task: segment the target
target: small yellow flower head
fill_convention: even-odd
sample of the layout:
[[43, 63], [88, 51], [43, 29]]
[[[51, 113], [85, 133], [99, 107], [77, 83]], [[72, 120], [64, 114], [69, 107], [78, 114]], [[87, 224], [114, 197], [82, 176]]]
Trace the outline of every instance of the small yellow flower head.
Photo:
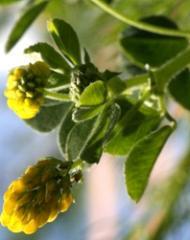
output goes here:
[[39, 228], [46, 224], [46, 223], [51, 222], [57, 217], [60, 212], [65, 212], [69, 208], [73, 201], [73, 198], [70, 190], [71, 188], [71, 182], [69, 174], [70, 166], [71, 166], [69, 162], [63, 162], [59, 160], [51, 158], [46, 158], [45, 160], [41, 160], [35, 165], [28, 168], [25, 172], [23, 176], [16, 180], [11, 183], [8, 189], [4, 195], [4, 201], [3, 210], [0, 217], [1, 224], [6, 227], [13, 232], [23, 232], [26, 234], [31, 234], [35, 232]]
[[29, 119], [35, 117], [37, 113], [38, 113], [43, 102], [43, 96], [39, 89], [44, 87], [47, 79], [50, 74], [50, 71], [47, 65], [43, 62], [36, 62], [36, 63], [25, 66], [18, 67], [12, 70], [8, 76], [7, 87], [4, 93], [7, 98], [7, 103], [10, 108], [22, 119]]

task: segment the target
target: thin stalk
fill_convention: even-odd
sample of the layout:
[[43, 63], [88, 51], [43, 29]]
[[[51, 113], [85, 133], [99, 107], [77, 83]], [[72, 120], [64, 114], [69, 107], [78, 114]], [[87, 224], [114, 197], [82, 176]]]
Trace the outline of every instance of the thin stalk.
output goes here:
[[43, 94], [46, 98], [54, 100], [66, 102], [70, 102], [71, 101], [69, 95], [67, 94], [58, 93], [54, 92], [50, 92], [46, 90], [43, 90]]
[[127, 88], [129, 88], [133, 87], [147, 83], [149, 77], [148, 73], [143, 74], [137, 75], [133, 77], [126, 80], [126, 84]]
[[171, 36], [182, 37], [190, 38], [190, 32], [179, 31], [177, 30], [173, 30], [161, 27], [151, 25], [151, 24], [144, 23], [139, 21], [135, 21], [122, 14], [116, 10], [112, 8], [107, 4], [100, 0], [89, 0], [104, 11], [111, 15], [115, 18], [124, 23], [142, 30], [163, 35]]
[[70, 84], [63, 84], [65, 85], [61, 85], [56, 87], [48, 88], [46, 88], [46, 90], [51, 92], [54, 91], [59, 91], [63, 90], [68, 89], [70, 88]]

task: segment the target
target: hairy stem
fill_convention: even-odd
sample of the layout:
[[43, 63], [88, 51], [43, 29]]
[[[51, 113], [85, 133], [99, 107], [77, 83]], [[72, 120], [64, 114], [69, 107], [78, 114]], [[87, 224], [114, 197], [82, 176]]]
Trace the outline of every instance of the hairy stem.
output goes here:
[[182, 37], [190, 38], [190, 32], [179, 31], [177, 30], [173, 30], [161, 27], [156, 26], [138, 21], [135, 21], [130, 19], [126, 16], [122, 14], [116, 10], [112, 8], [107, 4], [100, 0], [89, 0], [96, 5], [104, 11], [111, 15], [115, 18], [119, 20], [124, 23], [142, 30], [163, 35], [171, 36]]

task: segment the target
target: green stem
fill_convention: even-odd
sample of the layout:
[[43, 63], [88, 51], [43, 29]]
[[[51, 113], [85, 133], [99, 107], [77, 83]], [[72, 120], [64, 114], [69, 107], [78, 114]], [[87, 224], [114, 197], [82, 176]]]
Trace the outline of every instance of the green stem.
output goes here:
[[63, 90], [68, 89], [70, 88], [70, 84], [65, 84], [55, 87], [47, 88], [49, 87], [45, 88], [48, 89], [46, 90], [51, 92], [54, 91], [59, 91]]
[[161, 27], [151, 25], [151, 24], [144, 23], [139, 21], [135, 21], [130, 19], [124, 15], [123, 15], [116, 10], [112, 8], [107, 4], [106, 4], [100, 0], [89, 0], [92, 2], [104, 11], [111, 15], [122, 22], [139, 29], [158, 34], [170, 36], [183, 37], [190, 38], [190, 32], [186, 32], [175, 30], [173, 30]]
[[58, 93], [54, 92], [50, 92], [46, 90], [43, 90], [43, 94], [46, 98], [54, 100], [66, 102], [70, 102], [71, 101], [69, 95], [67, 94]]
[[168, 61], [168, 62], [152, 72], [154, 77], [158, 84], [158, 90], [162, 92], [163, 92], [164, 89], [166, 84], [174, 77], [183, 70], [190, 64], [190, 47], [189, 47], [184, 50], [185, 51], [180, 52], [177, 56]]
[[137, 75], [133, 77], [126, 80], [126, 84], [127, 88], [133, 87], [144, 84], [145, 83], [146, 83], [149, 77], [150, 76], [146, 73], [144, 74]]
[[162, 94], [164, 90], [165, 87], [170, 80], [186, 68], [190, 63], [190, 46], [185, 49], [185, 50], [181, 52], [175, 57], [170, 60], [160, 67], [156, 69], [151, 69], [151, 76], [150, 73], [149, 73], [138, 75], [130, 79], [126, 80], [126, 83], [127, 89], [133, 87], [147, 83], [148, 79], [152, 77], [155, 79], [153, 79], [156, 84], [156, 91]]

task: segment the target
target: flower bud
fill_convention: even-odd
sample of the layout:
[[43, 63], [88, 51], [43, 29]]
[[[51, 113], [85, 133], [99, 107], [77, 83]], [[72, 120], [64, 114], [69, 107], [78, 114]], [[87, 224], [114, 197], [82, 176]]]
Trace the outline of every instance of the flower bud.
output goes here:
[[76, 67], [73, 71], [71, 75], [70, 95], [72, 101], [76, 103], [77, 104], [79, 100], [80, 96], [86, 87], [91, 83], [101, 79], [101, 76], [98, 70], [92, 63], [87, 63], [89, 64], [83, 64]]
[[37, 229], [41, 227], [47, 223], [55, 220], [59, 213], [67, 211], [73, 201], [73, 198], [70, 190], [71, 188], [71, 182], [69, 172], [71, 166], [70, 162], [63, 162], [59, 160], [52, 158], [47, 158], [44, 160], [42, 160], [33, 166], [29, 167], [25, 172], [23, 176], [16, 180], [11, 183], [8, 189], [4, 195], [4, 201], [3, 210], [0, 217], [1, 224], [6, 227], [13, 232], [23, 232], [26, 234], [31, 234], [38, 230]]
[[7, 98], [7, 103], [10, 108], [22, 119], [29, 119], [35, 117], [39, 111], [44, 99], [43, 100], [43, 95], [40, 91], [40, 88], [44, 88], [46, 81], [50, 74], [50, 71], [47, 65], [43, 62], [37, 62], [26, 66], [17, 67], [11, 71], [8, 77], [7, 85], [6, 89], [4, 93]]

